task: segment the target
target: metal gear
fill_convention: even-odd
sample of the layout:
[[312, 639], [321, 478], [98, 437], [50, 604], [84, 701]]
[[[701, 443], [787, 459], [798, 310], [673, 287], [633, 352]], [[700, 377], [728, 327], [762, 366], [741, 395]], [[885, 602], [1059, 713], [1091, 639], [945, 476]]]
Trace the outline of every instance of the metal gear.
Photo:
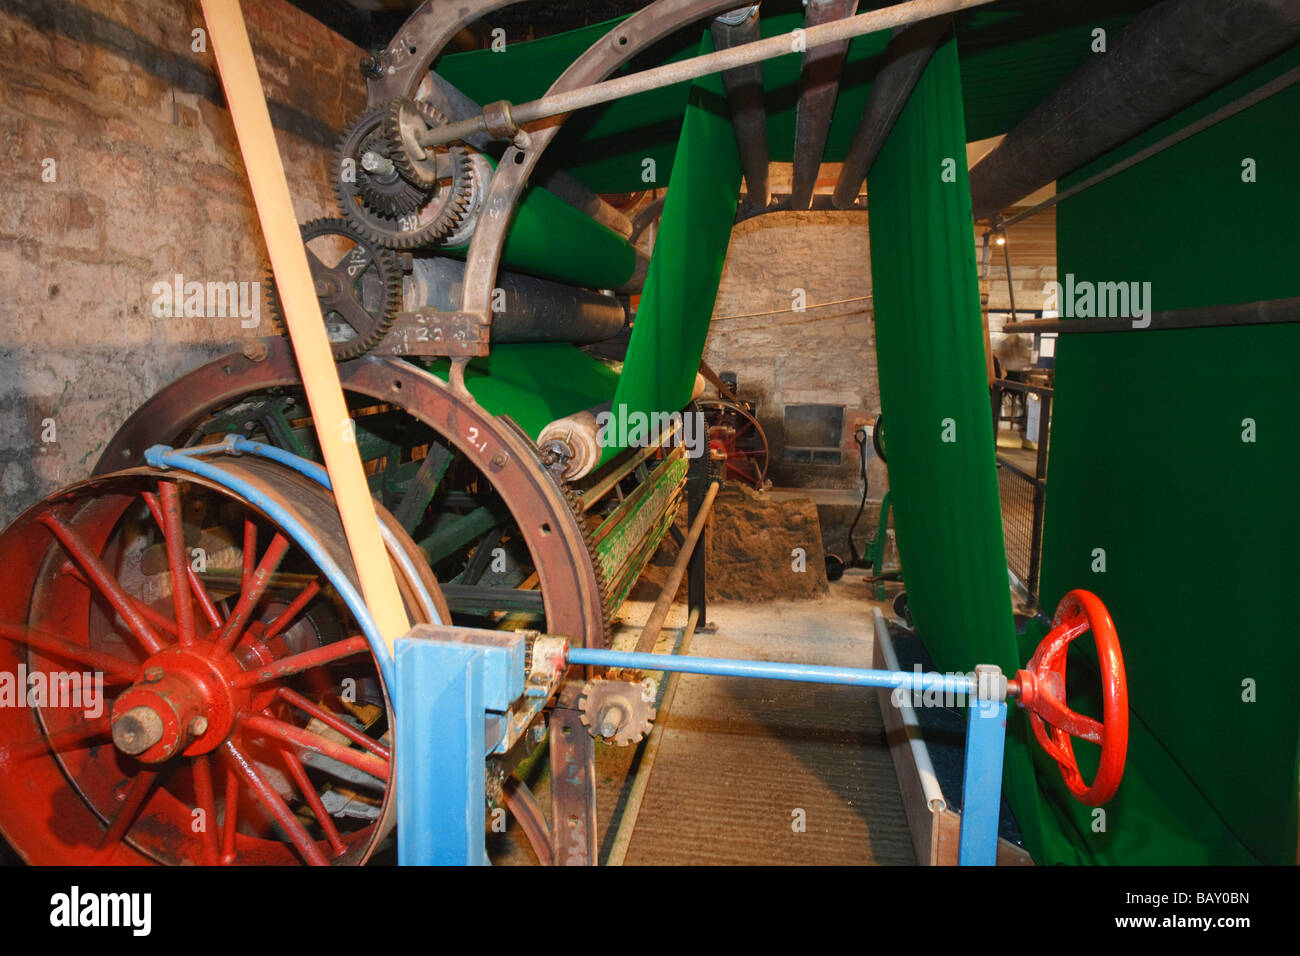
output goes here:
[[[396, 318], [401, 304], [402, 266], [398, 255], [361, 235], [344, 219], [327, 219], [310, 220], [301, 230], [316, 290], [335, 359], [342, 362], [363, 355], [380, 342]], [[272, 278], [268, 283], [271, 316], [276, 327], [287, 336], [277, 289]]]
[[404, 179], [388, 154], [385, 133], [386, 109], [373, 109], [362, 114], [341, 139], [338, 147], [335, 168], [335, 177], [341, 196], [344, 191], [351, 193], [376, 216], [394, 218], [416, 211], [425, 202], [428, 190]]
[[401, 176], [409, 183], [425, 190], [437, 185], [439, 177], [439, 157], [446, 157], [447, 153], [421, 147], [417, 140], [419, 134], [448, 121], [429, 102], [403, 97], [392, 102], [386, 109], [384, 126], [388, 152]]
[[656, 713], [653, 693], [645, 682], [639, 683], [596, 679], [586, 682], [578, 699], [580, 718], [593, 737], [621, 746], [639, 742], [651, 731]]
[[[359, 182], [347, 182], [338, 176], [335, 186], [341, 209], [351, 224], [371, 240], [389, 247], [404, 250], [436, 245], [453, 232], [464, 217], [472, 199], [474, 171], [468, 154], [463, 147], [451, 147], [437, 155], [431, 165], [433, 173], [426, 188], [420, 189], [421, 199], [415, 209], [396, 215], [384, 215], [368, 205]], [[381, 145], [386, 160], [391, 161], [399, 179], [408, 189], [420, 188], [402, 177], [403, 164], [386, 135]], [[447, 122], [431, 105], [418, 105], [417, 111], [423, 122], [435, 125]], [[380, 127], [396, 107], [390, 105], [365, 114], [371, 117], [379, 117]]]

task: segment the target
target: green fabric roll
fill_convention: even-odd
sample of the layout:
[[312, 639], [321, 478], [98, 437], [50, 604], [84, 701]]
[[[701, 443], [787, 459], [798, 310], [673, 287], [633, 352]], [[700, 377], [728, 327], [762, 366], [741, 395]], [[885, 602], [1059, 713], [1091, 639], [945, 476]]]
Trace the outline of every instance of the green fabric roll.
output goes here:
[[[1094, 831], [1090, 810], [1069, 799], [1054, 768], [1041, 760], [1040, 773], [1052, 822], [1043, 862], [1212, 864], [1295, 863], [1300, 695], [1293, 683], [1300, 659], [1292, 601], [1300, 571], [1300, 512], [1294, 501], [1300, 454], [1294, 419], [1300, 400], [1300, 325], [1174, 330], [1059, 337], [1041, 592], [1050, 607], [1071, 587], [1087, 587], [1100, 595], [1115, 619], [1128, 673], [1132, 727], [1126, 777], [1108, 811], [1105, 832]], [[1061, 204], [1058, 213], [1058, 278], [1073, 274], [1076, 282], [1150, 281], [1150, 302], [1157, 311], [1300, 295], [1300, 200], [1294, 161], [1300, 150], [1300, 88], [1293, 87]], [[1061, 185], [1085, 178], [1300, 64], [1295, 49], [1083, 169]], [[1094, 698], [1071, 700], [1087, 713], [1101, 713]], [[1245, 158], [1255, 160], [1256, 182], [1243, 182]], [[1246, 418], [1254, 420], [1255, 441], [1243, 441]], [[1105, 572], [1094, 571], [1098, 547], [1105, 550]], [[1242, 699], [1247, 679], [1255, 681], [1253, 703]]]
[[[632, 277], [636, 266], [636, 253], [628, 241], [543, 188], [530, 185], [521, 196], [502, 251], [502, 267], [594, 289], [619, 289]], [[470, 248], [466, 245], [441, 249], [443, 254], [463, 259]]]
[[[997, 664], [1009, 675], [1022, 664], [1014, 633], [1001, 519], [977, 277], [956, 40], [950, 39], [938, 48], [878, 157], [868, 180], [872, 283], [882, 411], [888, 423], [890, 488], [898, 543], [910, 608], [919, 633], [940, 670], [970, 672], [976, 664]], [[1038, 826], [1033, 772], [1021, 722], [1011, 715], [1004, 776], [1006, 789], [1027, 838]]]

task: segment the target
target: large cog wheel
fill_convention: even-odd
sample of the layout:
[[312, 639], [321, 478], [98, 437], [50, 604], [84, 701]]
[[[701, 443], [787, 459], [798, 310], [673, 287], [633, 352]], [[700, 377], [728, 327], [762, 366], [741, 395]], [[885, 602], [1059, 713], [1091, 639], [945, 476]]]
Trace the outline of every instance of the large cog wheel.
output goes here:
[[[376, 116], [381, 135], [379, 149], [393, 166], [402, 185], [420, 192], [421, 201], [410, 211], [389, 215], [375, 209], [368, 203], [360, 181], [349, 183], [339, 176], [336, 185], [340, 205], [349, 222], [367, 237], [383, 245], [404, 250], [437, 245], [454, 231], [464, 218], [473, 196], [473, 169], [468, 151], [459, 146], [425, 152], [420, 156], [410, 157], [392, 141], [389, 120], [401, 110], [401, 101], [365, 114], [373, 121]], [[417, 117], [422, 128], [447, 122], [446, 118], [429, 104], [409, 100], [404, 115]]]
[[362, 114], [341, 139], [338, 147], [335, 168], [336, 184], [342, 201], [344, 193], [362, 204], [375, 216], [394, 218], [414, 212], [426, 201], [427, 190], [404, 179], [388, 155], [385, 131], [385, 121], [388, 110], [372, 109]]
[[580, 718], [592, 736], [621, 747], [641, 741], [652, 729], [656, 712], [653, 692], [645, 682], [641, 683], [595, 679], [586, 683], [578, 700]]
[[[312, 220], [301, 228], [309, 264], [334, 357], [338, 362], [359, 357], [378, 344], [396, 319], [401, 303], [403, 270], [398, 255], [361, 235], [343, 218]], [[278, 329], [287, 336], [278, 291], [272, 280], [268, 285], [272, 319]]]

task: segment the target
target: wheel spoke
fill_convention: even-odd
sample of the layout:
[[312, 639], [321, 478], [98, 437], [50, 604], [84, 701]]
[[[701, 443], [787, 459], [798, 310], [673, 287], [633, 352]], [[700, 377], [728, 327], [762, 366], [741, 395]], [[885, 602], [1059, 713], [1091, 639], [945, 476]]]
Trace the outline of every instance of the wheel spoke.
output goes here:
[[223, 745], [224, 754], [229, 765], [242, 780], [258, 801], [263, 805], [289, 837], [307, 863], [320, 866], [328, 865], [328, 861], [300, 822], [255, 765], [237, 748], [232, 740], [227, 740]]
[[233, 865], [237, 857], [235, 845], [236, 841], [238, 806], [238, 777], [233, 767], [228, 762], [225, 778], [225, 814], [222, 838], [222, 845], [220, 861], [222, 865]]
[[41, 631], [0, 623], [0, 638], [32, 647], [46, 654], [52, 654], [126, 681], [133, 681], [139, 669], [137, 665], [105, 653], [93, 650]]
[[237, 717], [247, 731], [263, 734], [276, 740], [291, 744], [338, 761], [383, 781], [389, 780], [389, 763], [374, 756], [345, 747], [327, 738], [282, 721], [242, 710]]
[[254, 609], [263, 596], [271, 581], [272, 576], [288, 551], [289, 543], [284, 535], [277, 533], [251, 576], [249, 583], [245, 586], [235, 607], [216, 639], [220, 652], [227, 653], [237, 644]]
[[130, 596], [113, 577], [88, 544], [76, 531], [55, 515], [48, 513], [37, 519], [48, 528], [72, 556], [140, 642], [150, 654], [159, 653], [167, 644], [136, 610]]
[[102, 736], [108, 736], [111, 732], [110, 719], [106, 716], [97, 719], [84, 721], [47, 735], [40, 735], [13, 747], [0, 749], [0, 767], [10, 768], [47, 750], [54, 753], [64, 752], [73, 749], [77, 744]]
[[179, 496], [176, 483], [169, 481], [161, 481], [158, 487], [163, 520], [163, 530], [166, 543], [166, 552], [173, 583], [173, 599], [179, 644], [191, 645], [196, 641], [194, 609], [189, 586], [189, 581], [184, 569], [189, 566], [186, 558], [183, 526], [180, 509]]
[[233, 679], [232, 684], [237, 689], [251, 687], [268, 681], [281, 679], [350, 656], [368, 651], [369, 645], [365, 636], [354, 636], [350, 638], [298, 654], [287, 656], [269, 665], [244, 672]]
[[210, 759], [206, 753], [193, 758], [191, 764], [192, 775], [197, 803], [204, 816], [204, 828], [202, 834], [202, 842], [205, 862], [211, 865], [219, 861], [221, 852], [216, 829], [217, 823], [215, 797]]
[[390, 751], [380, 743], [360, 732], [335, 715], [330, 713], [296, 692], [286, 687], [279, 687], [276, 694], [291, 705], [304, 712], [386, 761], [390, 760]]
[[251, 587], [253, 574], [256, 568], [257, 538], [257, 531], [256, 526], [251, 520], [246, 518], [244, 522], [243, 535], [242, 560], [241, 593], [247, 593]]
[[467, 565], [460, 583], [464, 585], [476, 585], [487, 569], [493, 553], [501, 541], [503, 529], [499, 526], [492, 529], [481, 539]]
[[[286, 744], [277, 749], [297, 787], [310, 807], [335, 855], [343, 854], [346, 848], [331, 817], [323, 804], [302, 763]], [[270, 713], [264, 710], [263, 714], [269, 717]]]
[[306, 606], [320, 591], [319, 578], [309, 584], [267, 627], [261, 638], [263, 642], [268, 642], [289, 625]]
[[[192, 566], [187, 562], [184, 567], [186, 576], [192, 596], [197, 600], [212, 629], [220, 628], [222, 619], [205, 587]], [[142, 496], [150, 510], [160, 530], [164, 530], [164, 522], [162, 509], [156, 496], [148, 492], [143, 492]]]
[[472, 511], [455, 517], [432, 532], [420, 542], [420, 546], [430, 564], [436, 564], [484, 534], [502, 521], [486, 506], [480, 506]]
[[394, 512], [395, 519], [409, 532], [413, 532], [420, 522], [454, 456], [446, 447], [438, 443], [431, 443], [424, 459]]
[[145, 802], [152, 791], [158, 775], [156, 771], [143, 771], [138, 773], [130, 785], [118, 811], [109, 827], [102, 836], [97, 847], [96, 856], [101, 865], [108, 862], [133, 824]]

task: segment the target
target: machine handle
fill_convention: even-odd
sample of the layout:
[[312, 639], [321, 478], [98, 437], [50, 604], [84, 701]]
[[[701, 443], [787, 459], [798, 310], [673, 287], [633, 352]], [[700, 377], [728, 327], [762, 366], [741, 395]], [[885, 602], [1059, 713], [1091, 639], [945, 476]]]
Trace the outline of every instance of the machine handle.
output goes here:
[[[1025, 668], [1016, 673], [1020, 706], [1029, 709], [1033, 731], [1041, 746], [1058, 764], [1068, 788], [1077, 799], [1090, 806], [1101, 806], [1113, 797], [1121, 781], [1126, 759], [1128, 732], [1128, 702], [1126, 674], [1114, 622], [1100, 599], [1089, 591], [1078, 589], [1067, 592], [1058, 605], [1051, 630], [1044, 638]], [[1104, 719], [1100, 722], [1070, 710], [1066, 703], [1066, 663], [1069, 643], [1090, 629], [1093, 633], [1102, 679]], [[1099, 769], [1091, 785], [1085, 784], [1077, 765], [1070, 737], [1075, 736], [1101, 745]], [[1044, 723], [1051, 725], [1050, 737]]]

